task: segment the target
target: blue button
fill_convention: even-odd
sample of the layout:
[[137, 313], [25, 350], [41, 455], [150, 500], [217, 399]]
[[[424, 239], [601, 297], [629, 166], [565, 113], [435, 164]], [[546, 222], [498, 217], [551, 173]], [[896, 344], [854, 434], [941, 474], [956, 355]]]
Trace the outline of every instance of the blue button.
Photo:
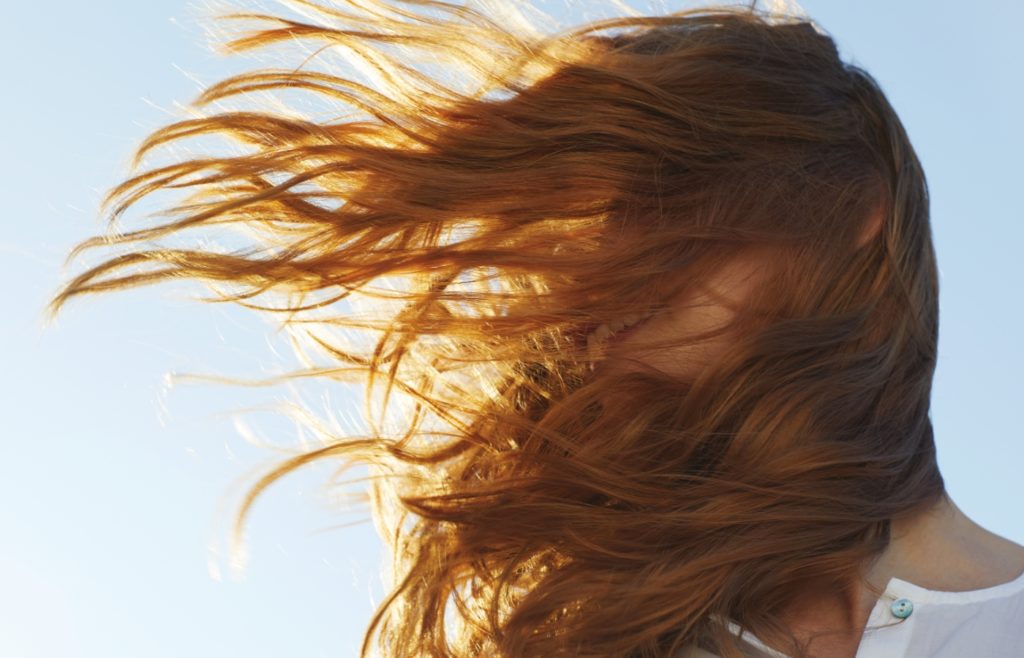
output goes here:
[[909, 617], [913, 611], [913, 603], [904, 597], [893, 602], [890, 607], [892, 613], [895, 617], [903, 619]]

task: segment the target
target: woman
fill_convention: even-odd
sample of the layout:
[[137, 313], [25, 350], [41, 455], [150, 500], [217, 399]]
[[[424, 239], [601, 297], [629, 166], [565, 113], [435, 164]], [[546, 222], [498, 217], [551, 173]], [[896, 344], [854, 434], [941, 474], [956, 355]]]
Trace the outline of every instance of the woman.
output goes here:
[[[366, 113], [360, 120], [312, 121], [290, 112], [224, 111], [174, 123], [153, 133], [138, 149], [135, 165], [153, 148], [188, 137], [224, 134], [249, 148], [225, 157], [199, 157], [136, 174], [107, 194], [113, 219], [153, 191], [194, 188], [164, 221], [91, 239], [75, 250], [113, 250], [56, 294], [54, 311], [77, 295], [184, 277], [212, 283], [220, 297], [277, 314], [319, 351], [308, 375], [386, 384], [380, 417], [396, 392], [412, 403], [398, 433], [333, 437], [327, 446], [289, 460], [253, 487], [239, 513], [238, 531], [255, 497], [279, 477], [319, 458], [374, 467], [373, 512], [394, 553], [395, 587], [370, 624], [363, 647], [392, 656], [813, 656], [818, 658], [1022, 656], [1024, 609], [1024, 547], [982, 529], [963, 514], [944, 492], [928, 414], [937, 338], [937, 278], [924, 173], [897, 115], [869, 73], [841, 61], [831, 38], [806, 19], [749, 8], [701, 8], [660, 16], [607, 19], [545, 37], [508, 6], [493, 15], [434, 0], [406, 2], [436, 11], [431, 16], [381, 0], [350, 2], [341, 10], [299, 0], [305, 20], [244, 15], [269, 26], [227, 44], [236, 51], [302, 38], [342, 48], [375, 85], [308, 68], [324, 48], [294, 67], [239, 75], [212, 86], [196, 101], [199, 108], [249, 91], [284, 88], [314, 92]], [[466, 91], [447, 86], [410, 64], [416, 48], [471, 83]], [[400, 300], [397, 311], [362, 317], [345, 305], [363, 294]], [[248, 242], [233, 251], [209, 245], [224, 227], [244, 229]], [[334, 328], [380, 332], [370, 349], [359, 351]], [[406, 282], [385, 293], [379, 280]]]

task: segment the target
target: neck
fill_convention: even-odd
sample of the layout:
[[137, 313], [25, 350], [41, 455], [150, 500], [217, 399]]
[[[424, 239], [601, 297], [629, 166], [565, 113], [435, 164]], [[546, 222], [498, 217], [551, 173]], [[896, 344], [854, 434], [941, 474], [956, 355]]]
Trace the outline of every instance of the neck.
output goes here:
[[890, 544], [868, 570], [865, 577], [867, 582], [883, 590], [891, 577], [896, 577], [928, 589], [947, 591], [965, 591], [993, 586], [1013, 579], [1024, 571], [1024, 547], [985, 529], [966, 516], [946, 495], [929, 510], [915, 517], [891, 524]]
[[861, 630], [856, 633], [827, 633], [815, 639], [812, 648], [826, 655], [853, 655], [878, 596], [872, 589], [883, 592], [891, 578], [895, 577], [928, 589], [944, 591], [965, 591], [993, 586], [1012, 580], [1024, 572], [1024, 547], [987, 530], [971, 520], [947, 497], [943, 497], [936, 505], [912, 518], [892, 521], [889, 545], [867, 569], [862, 584], [850, 599], [823, 588], [809, 588], [781, 618], [798, 639], [808, 641], [822, 633], [844, 628]]

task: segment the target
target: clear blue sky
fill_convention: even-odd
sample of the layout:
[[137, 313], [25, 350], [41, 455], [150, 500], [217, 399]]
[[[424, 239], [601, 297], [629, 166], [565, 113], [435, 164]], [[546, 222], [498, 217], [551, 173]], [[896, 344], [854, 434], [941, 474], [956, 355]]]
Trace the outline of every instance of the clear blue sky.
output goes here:
[[[359, 517], [333, 513], [316, 491], [330, 469], [309, 469], [282, 482], [257, 504], [249, 528], [250, 561], [245, 581], [232, 580], [222, 556], [224, 534], [243, 486], [280, 454], [245, 442], [232, 422], [231, 410], [273, 403], [290, 394], [286, 389], [242, 389], [213, 385], [163, 386], [166, 372], [186, 370], [255, 376], [278, 369], [281, 342], [267, 322], [240, 310], [188, 301], [193, 288], [163, 286], [74, 303], [56, 326], [42, 332], [40, 311], [60, 280], [60, 262], [70, 246], [99, 229], [96, 206], [101, 194], [124, 177], [130, 151], [147, 133], [177, 117], [166, 109], [193, 99], [203, 84], [256, 63], [218, 57], [206, 50], [185, 0], [59, 2], [34, 5], [16, 2], [5, 8], [6, 33], [0, 45], [5, 97], [0, 145], [4, 207], [0, 265], [5, 321], [0, 325], [3, 437], [0, 446], [0, 655], [16, 658], [312, 657], [354, 656], [374, 603], [381, 599], [377, 540], [370, 523], [334, 529]], [[1024, 544], [1024, 437], [1020, 429], [1024, 351], [1021, 347], [1024, 215], [1020, 201], [1024, 62], [1018, 42], [1024, 4], [1008, 0], [943, 1], [805, 0], [803, 8], [838, 39], [842, 54], [873, 72], [900, 113], [926, 169], [932, 194], [932, 219], [941, 272], [940, 356], [932, 403], [940, 460], [953, 499], [976, 521], [1002, 535]], [[276, 446], [294, 441], [295, 429], [266, 411], [247, 417]], [[539, 6], [574, 22], [588, 3], [548, 3]], [[307, 399], [345, 411], [344, 394], [321, 402], [307, 389]], [[670, 11], [689, 5], [667, 1]]]

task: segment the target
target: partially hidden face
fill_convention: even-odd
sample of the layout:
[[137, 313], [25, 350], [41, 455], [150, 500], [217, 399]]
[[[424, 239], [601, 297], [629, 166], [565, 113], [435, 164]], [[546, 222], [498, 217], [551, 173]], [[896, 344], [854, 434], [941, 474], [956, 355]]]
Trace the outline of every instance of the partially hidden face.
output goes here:
[[[669, 299], [667, 308], [644, 317], [633, 315], [614, 322], [598, 325], [587, 337], [588, 355], [595, 367], [620, 369], [628, 366], [631, 361], [638, 361], [673, 376], [690, 378], [713, 361], [729, 343], [729, 334], [695, 339], [699, 334], [721, 328], [733, 318], [740, 305], [747, 303], [770, 258], [779, 257], [778, 253], [764, 249], [749, 249], [739, 254], [711, 273], [705, 285], [690, 288]], [[648, 342], [687, 338], [687, 344], [655, 347]]]
[[[595, 367], [620, 369], [629, 367], [630, 361], [647, 364], [671, 376], [691, 378], [716, 359], [735, 337], [726, 332], [720, 335], [671, 346], [647, 346], [653, 341], [676, 339], [690, 339], [708, 331], [722, 328], [736, 316], [736, 310], [755, 301], [752, 297], [773, 268], [788, 257], [781, 248], [769, 245], [747, 245], [709, 274], [705, 285], [687, 287], [669, 300], [667, 309], [643, 317], [628, 316], [613, 323], [599, 325], [587, 335], [588, 355]], [[884, 225], [886, 214], [885, 206], [879, 201], [864, 219], [856, 240], [855, 249], [863, 248], [878, 237]], [[772, 307], [772, 299], [756, 299]]]

